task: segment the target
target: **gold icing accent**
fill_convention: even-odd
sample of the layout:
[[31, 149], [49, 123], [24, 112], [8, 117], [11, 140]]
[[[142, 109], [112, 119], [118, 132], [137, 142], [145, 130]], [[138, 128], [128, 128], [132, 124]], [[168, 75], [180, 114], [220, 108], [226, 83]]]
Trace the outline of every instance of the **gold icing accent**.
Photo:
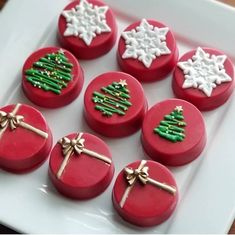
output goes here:
[[86, 149], [84, 144], [85, 140], [85, 139], [82, 138], [83, 132], [79, 133], [77, 137], [73, 139], [72, 140], [66, 137], [64, 137], [57, 142], [60, 143], [62, 147], [62, 151], [64, 158], [64, 159], [56, 175], [58, 179], [60, 178], [65, 168], [68, 163], [68, 161], [71, 156], [71, 155], [76, 154], [80, 155], [82, 153], [86, 154], [90, 156], [98, 159], [108, 164], [111, 164], [111, 159], [103, 155], [88, 149]]
[[137, 169], [127, 168], [129, 167], [124, 168], [124, 171], [126, 175], [126, 179], [129, 185], [126, 189], [123, 195], [119, 204], [121, 208], [123, 207], [128, 197], [131, 190], [134, 186], [136, 181], [139, 180], [142, 184], [146, 185], [145, 184], [149, 183], [166, 191], [174, 195], [176, 192], [176, 188], [173, 187], [155, 180], [149, 177], [148, 170], [149, 170], [148, 166], [146, 166], [144, 165], [148, 162], [146, 160], [142, 160], [140, 164]]
[[31, 131], [43, 137], [44, 138], [48, 138], [48, 133], [45, 132], [32, 126], [29, 124], [23, 121], [24, 119], [25, 118], [21, 115], [16, 115], [21, 105], [21, 104], [17, 103], [12, 112], [7, 113], [3, 111], [0, 111], [0, 139], [2, 135], [9, 126], [12, 131], [18, 127], [21, 127]]

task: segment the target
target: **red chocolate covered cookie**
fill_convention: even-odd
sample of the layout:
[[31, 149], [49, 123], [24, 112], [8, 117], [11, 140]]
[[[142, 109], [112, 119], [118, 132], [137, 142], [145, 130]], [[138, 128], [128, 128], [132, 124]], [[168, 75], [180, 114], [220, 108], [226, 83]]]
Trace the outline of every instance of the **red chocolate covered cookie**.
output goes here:
[[120, 66], [123, 71], [128, 73], [134, 76], [140, 81], [147, 82], [159, 80], [165, 77], [174, 67], [177, 62], [178, 58], [178, 50], [175, 39], [171, 31], [163, 24], [154, 20], [150, 20], [142, 19], [142, 21], [134, 23], [125, 29], [119, 41], [118, 47], [117, 58]]
[[86, 133], [78, 133], [80, 134], [73, 133], [59, 140], [53, 149], [51, 153], [49, 165], [49, 175], [54, 185], [59, 192], [68, 197], [76, 199], [86, 199], [94, 197], [100, 194], [107, 188], [111, 181], [114, 173], [114, 166], [111, 157], [110, 151], [107, 145], [100, 139], [93, 135]]
[[14, 105], [9, 105], [4, 107], [0, 109], [0, 168], [2, 168], [16, 173], [21, 172], [25, 172], [33, 169], [40, 165], [48, 156], [51, 149], [52, 143], [52, 137], [51, 132], [44, 118], [41, 113], [32, 107], [24, 104], [18, 104]]
[[203, 110], [210, 110], [216, 108], [221, 105], [225, 103], [232, 93], [234, 88], [234, 72], [233, 65], [230, 59], [225, 55], [221, 52], [217, 50], [208, 48], [201, 48], [199, 47], [195, 50], [190, 51], [182, 56], [179, 61], [175, 69], [173, 78], [172, 83], [172, 87], [175, 94], [178, 98], [184, 99], [194, 104], [198, 109]]
[[22, 76], [22, 84], [23, 90], [26, 96], [34, 103], [40, 106], [50, 108], [55, 108], [60, 107], [66, 105], [70, 103], [80, 94], [83, 84], [84, 79], [83, 76], [83, 72], [76, 58], [69, 52], [65, 50], [55, 47], [49, 47], [40, 49], [29, 56], [25, 63], [23, 67]]
[[129, 222], [139, 226], [151, 226], [159, 224], [168, 219], [175, 209], [178, 199], [178, 192], [176, 183], [172, 174], [166, 167], [156, 162], [142, 160], [130, 164], [120, 172], [114, 185], [113, 192], [113, 203], [115, 208], [122, 218]]
[[113, 46], [116, 40], [117, 28], [114, 16], [110, 8], [100, 1], [96, 0], [77, 0], [79, 1], [74, 1], [67, 5], [62, 13], [59, 18], [58, 27], [59, 35], [59, 39], [64, 48], [65, 48], [72, 52], [77, 58], [84, 59], [92, 59], [100, 56], [108, 52]]
[[85, 93], [84, 104], [84, 111], [85, 117], [89, 126], [100, 134], [111, 137], [120, 137], [129, 135], [135, 132], [141, 127], [144, 116], [147, 109], [147, 103], [142, 86], [140, 84], [137, 80], [130, 75], [120, 72], [109, 72], [96, 77], [89, 85]]
[[142, 128], [142, 144], [146, 153], [154, 160], [162, 163], [163, 164], [175, 166], [182, 165], [190, 162], [199, 156], [203, 149], [206, 143], [206, 132], [203, 118], [199, 110], [193, 105], [184, 100], [176, 99], [169, 99], [156, 104], [148, 111], [145, 117]]

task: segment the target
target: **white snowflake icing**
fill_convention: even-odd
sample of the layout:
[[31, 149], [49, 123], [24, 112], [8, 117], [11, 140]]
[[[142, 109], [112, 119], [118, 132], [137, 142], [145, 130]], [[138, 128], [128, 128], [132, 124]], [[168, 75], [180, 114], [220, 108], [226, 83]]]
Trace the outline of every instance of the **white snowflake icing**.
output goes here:
[[103, 6], [99, 7], [90, 3], [85, 0], [80, 0], [80, 3], [70, 10], [66, 10], [62, 12], [62, 15], [66, 18], [67, 26], [67, 27], [64, 33], [64, 36], [76, 36], [80, 38], [84, 41], [87, 46], [89, 46], [94, 38], [98, 35], [105, 32], [111, 32], [111, 28], [107, 25], [106, 20], [106, 13], [108, 9], [108, 6]]
[[211, 55], [205, 52], [202, 48], [198, 47], [194, 56], [186, 61], [180, 62], [179, 61], [177, 65], [182, 69], [184, 74], [185, 80], [182, 86], [184, 88], [196, 88], [204, 92], [206, 96], [210, 97], [214, 88], [224, 82], [230, 82], [232, 79], [226, 72], [224, 68], [224, 63], [226, 59], [226, 55]]
[[161, 28], [155, 27], [148, 23], [146, 19], [142, 19], [140, 25], [130, 31], [126, 31], [122, 33], [122, 37], [125, 39], [126, 49], [122, 56], [123, 59], [130, 58], [138, 59], [140, 61], [148, 68], [151, 66], [153, 60], [162, 55], [166, 55], [172, 53], [167, 46], [166, 41], [166, 36], [169, 30], [167, 27]]

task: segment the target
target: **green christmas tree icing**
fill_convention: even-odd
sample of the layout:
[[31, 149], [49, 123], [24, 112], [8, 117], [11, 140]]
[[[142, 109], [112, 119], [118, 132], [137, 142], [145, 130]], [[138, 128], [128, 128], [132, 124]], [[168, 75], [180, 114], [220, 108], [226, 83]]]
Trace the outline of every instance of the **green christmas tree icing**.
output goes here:
[[69, 62], [62, 49], [61, 51], [61, 48], [58, 52], [54, 53], [48, 54], [44, 57], [40, 58], [37, 62], [33, 63], [33, 67], [25, 71], [26, 78], [28, 82], [29, 82], [34, 86], [44, 90], [53, 92], [56, 94], [60, 94], [62, 89], [66, 87], [69, 82], [72, 78], [71, 72], [72, 70], [73, 64]]
[[164, 120], [161, 121], [159, 126], [158, 126], [154, 129], [154, 133], [156, 133], [160, 136], [172, 142], [183, 141], [185, 137], [184, 131], [185, 132], [183, 127], [187, 126], [185, 125], [187, 124], [183, 121], [184, 119], [183, 114], [183, 110], [182, 106], [176, 106], [174, 110], [168, 115], [166, 115], [164, 116]]
[[97, 91], [93, 92], [93, 96], [92, 99], [95, 104], [95, 109], [100, 111], [103, 115], [107, 116], [111, 116], [115, 113], [119, 115], [125, 115], [125, 114], [128, 109], [132, 104], [127, 100], [130, 99], [129, 91], [127, 88], [127, 84], [125, 80], [121, 80], [118, 82], [114, 82], [106, 87], [101, 87], [101, 92], [97, 92]]

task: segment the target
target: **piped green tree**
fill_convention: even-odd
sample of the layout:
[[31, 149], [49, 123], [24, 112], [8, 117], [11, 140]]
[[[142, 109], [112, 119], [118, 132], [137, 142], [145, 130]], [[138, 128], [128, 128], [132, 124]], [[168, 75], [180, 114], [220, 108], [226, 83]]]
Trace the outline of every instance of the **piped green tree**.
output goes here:
[[64, 54], [63, 50], [59, 50], [59, 51], [54, 53], [48, 54], [44, 57], [40, 58], [37, 62], [34, 62], [32, 68], [29, 69], [25, 71], [26, 78], [28, 82], [29, 82], [34, 86], [44, 90], [53, 92], [56, 94], [60, 94], [62, 89], [65, 88], [72, 78], [72, 73], [71, 75], [73, 64], [69, 62], [68, 58]]
[[101, 87], [101, 92], [97, 92], [97, 91], [93, 92], [93, 96], [92, 99], [95, 104], [95, 109], [100, 111], [105, 116], [111, 116], [115, 113], [122, 116], [126, 114], [127, 109], [133, 104], [127, 100], [131, 98], [130, 97], [129, 91], [127, 88], [127, 84], [125, 80], [121, 80], [118, 82], [114, 82], [111, 84], [105, 87]]
[[174, 110], [168, 115], [166, 115], [164, 116], [164, 120], [161, 121], [159, 126], [158, 126], [154, 129], [154, 133], [156, 133], [160, 136], [170, 141], [175, 142], [183, 141], [185, 137], [185, 132], [184, 128], [186, 125], [186, 123], [184, 121], [183, 110], [182, 106], [176, 106]]

